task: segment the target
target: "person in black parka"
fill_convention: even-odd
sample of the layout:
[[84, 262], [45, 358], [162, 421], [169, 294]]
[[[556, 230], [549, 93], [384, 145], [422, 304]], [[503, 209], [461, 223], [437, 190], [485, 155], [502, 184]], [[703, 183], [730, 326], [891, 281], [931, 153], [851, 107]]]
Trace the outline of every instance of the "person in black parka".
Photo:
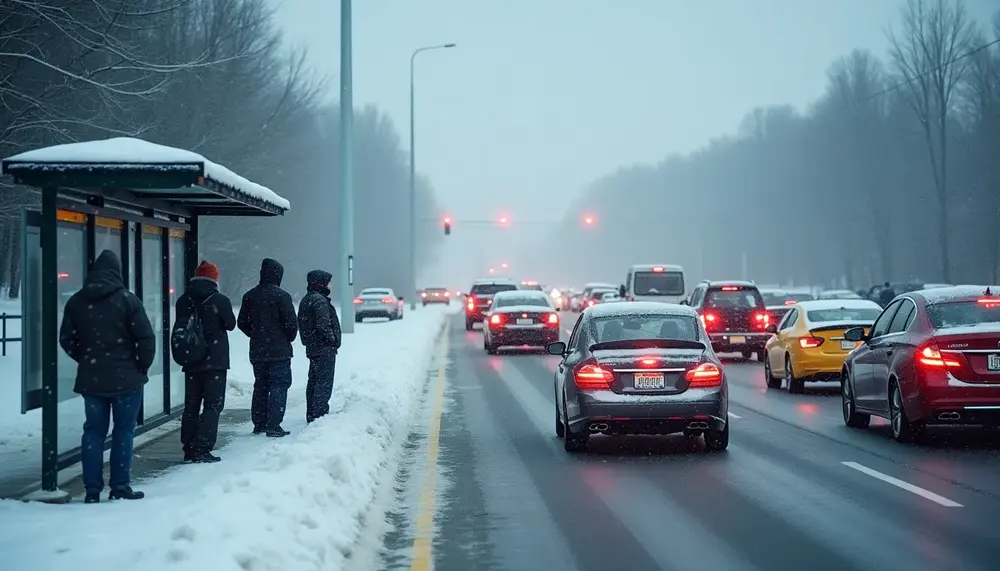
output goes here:
[[255, 434], [265, 433], [271, 437], [283, 437], [290, 433], [281, 427], [287, 403], [287, 392], [292, 383], [291, 360], [293, 355], [292, 342], [297, 338], [297, 315], [290, 295], [280, 287], [284, 271], [283, 266], [275, 260], [266, 257], [261, 264], [260, 283], [243, 296], [237, 323], [238, 328], [250, 339], [249, 358], [254, 370], [255, 379], [251, 407], [251, 416]]
[[306, 393], [306, 421], [311, 422], [329, 413], [329, 401], [332, 394], [337, 353], [341, 345], [342, 331], [337, 313], [330, 300], [332, 274], [322, 270], [312, 270], [307, 275], [307, 293], [299, 304], [298, 322], [301, 341], [305, 348], [307, 357], [310, 362]]
[[884, 308], [888, 306], [894, 299], [897, 295], [895, 291], [889, 282], [885, 282], [884, 286], [879, 294], [878, 299], [878, 303]]
[[195, 275], [188, 283], [185, 293], [177, 299], [175, 309], [175, 327], [185, 325], [194, 311], [200, 312], [203, 333], [208, 349], [204, 359], [197, 363], [185, 365], [185, 402], [181, 425], [180, 438], [184, 452], [184, 462], [213, 463], [221, 459], [212, 453], [216, 443], [220, 416], [224, 407], [227, 384], [227, 374], [230, 367], [230, 350], [228, 332], [236, 329], [236, 319], [230, 299], [219, 291], [218, 281], [220, 276], [217, 266], [203, 260], [195, 270]]
[[81, 457], [86, 503], [98, 503], [103, 489], [104, 443], [113, 417], [109, 485], [111, 489], [109, 499], [142, 499], [144, 494], [131, 488], [130, 481], [134, 435], [139, 410], [143, 400], [143, 389], [155, 356], [156, 342], [152, 326], [140, 300], [124, 286], [120, 258], [113, 252], [105, 249], [93, 263], [82, 287], [66, 302], [59, 337], [60, 346], [78, 364], [74, 392], [82, 395], [85, 408], [85, 419], [81, 444]]

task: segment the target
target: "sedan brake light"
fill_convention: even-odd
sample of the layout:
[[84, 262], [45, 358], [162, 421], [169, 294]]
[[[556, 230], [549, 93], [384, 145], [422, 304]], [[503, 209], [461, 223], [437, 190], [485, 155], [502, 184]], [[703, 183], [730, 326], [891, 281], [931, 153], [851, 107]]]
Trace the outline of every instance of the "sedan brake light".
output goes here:
[[549, 313], [547, 319], [547, 324], [552, 325], [558, 325], [559, 319], [558, 320], [558, 315], [554, 313]]
[[712, 313], [703, 313], [700, 317], [705, 328], [708, 329], [715, 325], [718, 319], [716, 315]]
[[721, 386], [722, 376], [722, 371], [718, 366], [713, 363], [706, 362], [701, 364], [694, 368], [687, 371], [685, 375], [685, 379], [689, 384], [689, 388], [704, 388]]
[[490, 318], [490, 324], [493, 326], [498, 326], [503, 324], [503, 316], [500, 314], [493, 314]]
[[765, 329], [769, 326], [770, 316], [767, 312], [757, 312], [754, 317], [757, 327], [761, 329]]
[[961, 368], [961, 363], [953, 358], [943, 356], [936, 344], [932, 343], [925, 346], [918, 351], [918, 360], [920, 364], [926, 368], [936, 369]]
[[814, 348], [818, 347], [824, 343], [825, 339], [817, 337], [813, 337], [800, 337], [799, 340], [800, 347], [805, 348]]
[[362, 304], [363, 302], [364, 301], [360, 298], [354, 298], [353, 302], [354, 302], [355, 305]]
[[426, 292], [422, 292], [421, 294], [421, 298], [422, 297], [426, 298], [427, 297], [427, 293]]
[[467, 311], [472, 312], [474, 309], [474, 300], [472, 297], [468, 297], [470, 298], [467, 298]]
[[610, 388], [610, 384], [614, 379], [613, 373], [609, 370], [605, 369], [594, 363], [584, 363], [574, 371], [574, 379], [578, 388], [582, 390], [601, 390]]
[[386, 297], [388, 298], [384, 298], [380, 301], [385, 304], [391, 304], [395, 302], [395, 299], [390, 297]]

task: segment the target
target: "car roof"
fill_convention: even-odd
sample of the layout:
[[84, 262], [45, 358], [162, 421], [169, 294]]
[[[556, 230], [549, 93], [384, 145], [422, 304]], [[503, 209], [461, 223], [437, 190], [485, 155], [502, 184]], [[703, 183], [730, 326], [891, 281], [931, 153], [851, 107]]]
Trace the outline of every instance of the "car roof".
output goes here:
[[683, 267], [675, 264], [633, 264], [630, 269], [633, 273], [637, 271], [647, 271], [652, 272], [654, 268], [661, 268], [665, 271], [678, 272], [683, 272]]
[[591, 289], [601, 287], [614, 288], [619, 287], [613, 284], [605, 282], [589, 282], [584, 285], [584, 289]]
[[498, 297], [523, 297], [548, 298], [547, 294], [543, 291], [531, 289], [532, 290], [520, 289], [502, 291], [495, 294], [494, 299]]
[[692, 307], [676, 304], [657, 302], [637, 302], [615, 304], [599, 304], [586, 309], [585, 313], [592, 317], [610, 317], [643, 314], [682, 315], [697, 318], [697, 313]]
[[443, 287], [426, 287], [425, 290], [447, 290], [447, 288]]
[[797, 307], [805, 311], [837, 309], [843, 308], [850, 309], [877, 309], [882, 310], [882, 307], [874, 301], [861, 299], [834, 299], [830, 300], [813, 300], [801, 301], [789, 307]]
[[372, 287], [370, 288], [366, 288], [361, 291], [362, 294], [369, 293], [391, 292], [394, 291], [390, 288], [384, 287]]
[[475, 280], [473, 285], [514, 285], [514, 283], [511, 279], [507, 278], [481, 278]]
[[997, 296], [998, 303], [1000, 300], [1000, 286], [990, 286], [964, 285], [944, 288], [938, 288], [927, 290], [917, 290], [901, 295], [917, 298], [921, 298], [928, 304], [943, 303], [974, 300], [982, 297], [986, 297], [986, 290], [989, 289], [991, 293], [990, 297]]
[[[710, 288], [729, 286], [734, 286], [748, 288], [757, 288], [756, 284], [752, 281], [736, 280], [726, 280], [716, 281], [706, 280], [702, 282]], [[786, 292], [789, 290], [781, 290]]]

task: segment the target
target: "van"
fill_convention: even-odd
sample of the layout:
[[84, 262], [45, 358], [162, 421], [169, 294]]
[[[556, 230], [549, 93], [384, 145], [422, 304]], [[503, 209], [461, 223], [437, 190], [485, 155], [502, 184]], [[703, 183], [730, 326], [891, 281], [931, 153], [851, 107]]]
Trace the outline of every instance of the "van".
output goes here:
[[656, 264], [633, 265], [629, 270], [624, 285], [626, 299], [633, 301], [652, 301], [668, 303], [679, 303], [687, 298], [684, 271], [680, 265]]

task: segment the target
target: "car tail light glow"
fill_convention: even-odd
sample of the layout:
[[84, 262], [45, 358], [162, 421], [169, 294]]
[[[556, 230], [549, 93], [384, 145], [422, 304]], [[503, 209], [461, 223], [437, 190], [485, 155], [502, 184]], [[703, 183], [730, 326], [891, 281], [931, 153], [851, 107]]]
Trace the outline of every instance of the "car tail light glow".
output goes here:
[[936, 369], [961, 368], [961, 363], [953, 358], [943, 356], [936, 344], [930, 344], [919, 350], [917, 355], [919, 363], [927, 368]]
[[658, 363], [657, 359], [653, 358], [643, 358], [639, 360], [639, 365], [643, 367], [654, 367]]
[[363, 302], [364, 301], [360, 298], [354, 298], [353, 302], [354, 302], [355, 305], [362, 304]]
[[664, 271], [664, 268], [662, 267], [656, 267], [652, 268], [652, 271], [656, 273], [660, 273]]
[[547, 322], [550, 325], [557, 325], [559, 321], [558, 316], [557, 314], [553, 313], [549, 314], [548, 313]]
[[450, 296], [450, 292], [446, 292], [444, 293], [445, 297], [449, 297]]
[[720, 289], [723, 291], [737, 291], [739, 287], [735, 286], [724, 286]]
[[761, 329], [765, 329], [768, 327], [770, 320], [770, 315], [766, 312], [759, 312], [754, 315], [755, 322], [757, 327]]
[[689, 384], [689, 388], [695, 388], [716, 387], [721, 385], [722, 377], [722, 372], [720, 368], [713, 363], [703, 363], [692, 369], [691, 369], [684, 375]]
[[800, 347], [805, 348], [813, 348], [818, 347], [823, 344], [825, 340], [823, 338], [815, 337], [800, 337], [799, 340]]
[[381, 301], [385, 304], [391, 304], [395, 302], [394, 298], [388, 297], [387, 298], [383, 298]]
[[615, 379], [613, 373], [609, 370], [603, 368], [593, 363], [585, 363], [578, 367], [574, 372], [574, 379], [577, 386], [583, 390], [594, 390], [609, 389], [611, 382]]
[[977, 300], [978, 303], [990, 308], [1000, 306], [1000, 298], [983, 298]]
[[589, 308], [590, 307], [594, 306], [595, 302], [595, 301], [591, 299], [592, 300], [588, 300], [587, 304]]
[[421, 295], [422, 297], [426, 298], [427, 296], [426, 292], [422, 292]]
[[718, 318], [715, 314], [711, 313], [702, 313], [701, 318], [702, 322], [706, 329], [710, 328], [715, 325], [718, 320]]
[[503, 323], [503, 316], [500, 314], [493, 314], [490, 318], [490, 324], [494, 326], [502, 325]]
[[784, 305], [789, 306], [794, 305], [796, 302], [793, 300], [786, 300], [785, 302], [784, 300]]

